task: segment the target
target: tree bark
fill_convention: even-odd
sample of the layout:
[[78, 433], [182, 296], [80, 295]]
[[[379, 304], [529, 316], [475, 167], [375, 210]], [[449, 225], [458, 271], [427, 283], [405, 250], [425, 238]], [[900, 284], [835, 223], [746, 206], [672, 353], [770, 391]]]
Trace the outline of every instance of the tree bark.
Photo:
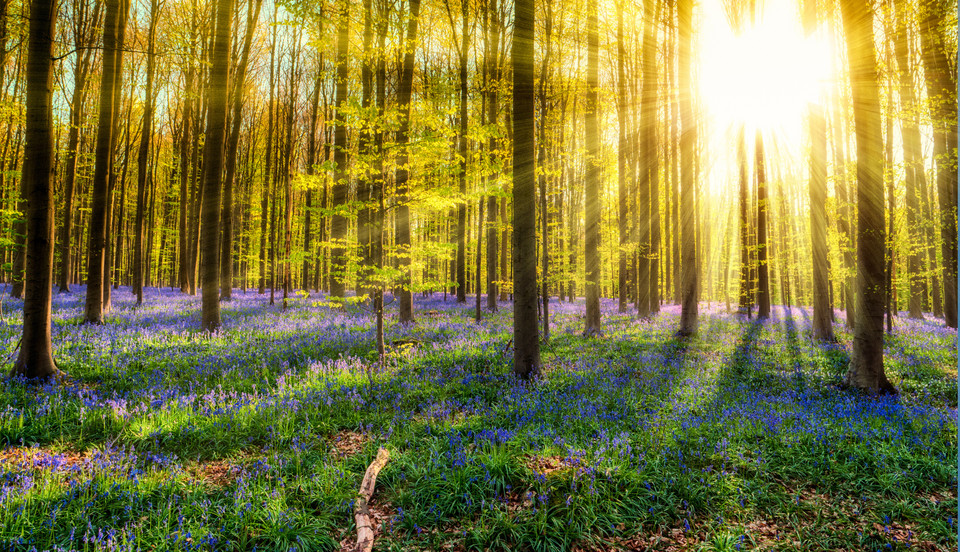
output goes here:
[[647, 296], [646, 316], [659, 312], [660, 294], [659, 289], [661, 236], [660, 231], [659, 184], [659, 146], [657, 138], [657, 100], [658, 78], [657, 55], [657, 2], [653, 0], [644, 0], [645, 19], [643, 45], [643, 79], [642, 98], [644, 125], [641, 156], [641, 180], [646, 180], [642, 187], [641, 200], [644, 194], [649, 199], [645, 207], [641, 204], [640, 213], [647, 219], [644, 225], [647, 230], [647, 252], [646, 269], [647, 287], [640, 292]]
[[811, 219], [811, 239], [813, 258], [813, 309], [812, 332], [814, 339], [825, 341], [833, 341], [832, 312], [829, 299], [829, 285], [826, 202], [827, 198], [826, 179], [826, 125], [822, 106], [811, 103], [808, 107], [808, 117], [811, 141], [809, 190]]
[[[336, 123], [334, 131], [334, 158], [335, 166], [333, 188], [333, 209], [340, 209], [346, 207], [348, 190], [347, 173], [347, 139], [346, 118], [344, 112], [347, 106], [349, 35], [349, 2], [345, 0], [340, 2], [338, 18], [338, 42], [336, 94]], [[338, 210], [332, 215], [331, 240], [332, 244], [331, 253], [332, 257], [330, 295], [341, 299], [345, 293], [347, 265], [345, 257], [346, 251], [345, 243], [347, 230], [347, 218]]]
[[[495, 170], [488, 177], [488, 187], [491, 192], [487, 199], [487, 257], [486, 261], [487, 283], [487, 308], [492, 312], [497, 312], [499, 291], [497, 274], [499, 254], [498, 203], [499, 199], [495, 191], [499, 180]], [[497, 0], [489, 0], [487, 5], [488, 15], [488, 57], [485, 62], [488, 79], [487, 123], [496, 129], [498, 122], [499, 101], [498, 90], [500, 79], [500, 66], [498, 60], [498, 46], [500, 38], [500, 21], [497, 8]], [[488, 154], [493, 158], [497, 157], [498, 139], [492, 134], [488, 140]]]
[[208, 103], [207, 123], [204, 146], [203, 198], [202, 209], [201, 243], [202, 251], [201, 276], [202, 294], [202, 327], [209, 332], [215, 332], [221, 325], [219, 302], [220, 270], [219, 258], [220, 208], [224, 146], [230, 77], [229, 65], [234, 1], [230, 0], [218, 0], [215, 37], [212, 54], [212, 63], [208, 88]]
[[27, 205], [25, 283], [23, 314], [23, 329], [20, 350], [10, 375], [32, 379], [48, 379], [59, 375], [52, 351], [51, 324], [52, 287], [54, 256], [54, 199], [53, 186], [55, 146], [53, 136], [53, 47], [57, 12], [55, 0], [32, 0], [30, 4], [30, 17], [26, 74], [25, 125], [26, 139], [21, 179], [26, 184], [24, 188]]
[[[514, 78], [513, 109], [513, 276], [514, 298], [514, 371], [517, 377], [528, 380], [538, 377], [540, 370], [540, 354], [537, 313], [536, 218], [535, 140], [534, 53], [534, 37], [535, 17], [534, 0], [516, 0], [514, 4], [514, 33], [512, 47]], [[596, 26], [596, 0], [592, 0], [592, 26]]]
[[931, 108], [934, 131], [934, 157], [936, 161], [936, 178], [940, 209], [938, 220], [941, 233], [943, 297], [943, 313], [947, 327], [957, 328], [957, 263], [958, 259], [957, 238], [957, 117], [958, 109], [956, 67], [951, 65], [943, 23], [954, 6], [944, 0], [925, 0], [921, 4], [921, 42], [928, 97], [933, 98]]
[[146, 206], [146, 190], [150, 145], [152, 130], [154, 103], [155, 49], [156, 26], [159, 20], [160, 5], [158, 0], [151, 0], [151, 10], [148, 34], [147, 59], [147, 77], [144, 106], [141, 129], [141, 139], [138, 150], [137, 203], [135, 218], [134, 243], [134, 258], [132, 291], [136, 296], [136, 305], [141, 305], [143, 301], [144, 273], [144, 254], [143, 247], [145, 210]]
[[883, 364], [884, 258], [883, 150], [880, 106], [877, 81], [877, 63], [874, 45], [873, 17], [866, 0], [842, 0], [841, 5], [846, 41], [854, 110], [854, 120], [857, 150], [857, 195], [858, 217], [857, 240], [858, 274], [856, 295], [858, 307], [850, 366], [844, 380], [847, 385], [872, 393], [897, 393], [886, 377]]
[[410, 11], [407, 29], [406, 50], [403, 61], [401, 82], [398, 91], [398, 107], [400, 111], [400, 127], [396, 139], [399, 152], [395, 177], [397, 204], [395, 219], [395, 240], [401, 273], [397, 288], [400, 300], [399, 311], [399, 321], [403, 324], [414, 323], [412, 295], [410, 287], [412, 283], [411, 260], [410, 220], [408, 179], [410, 114], [411, 110], [410, 105], [412, 90], [415, 55], [415, 49], [419, 19], [420, 0], [409, 0]]
[[695, 152], [697, 123], [693, 108], [693, 97], [694, 91], [691, 68], [692, 46], [692, 0], [677, 0], [678, 22], [679, 64], [678, 75], [679, 107], [681, 127], [680, 142], [680, 172], [681, 262], [681, 316], [678, 334], [682, 336], [690, 336], [696, 333], [698, 320], [699, 270], [696, 241], [695, 180]]
[[756, 134], [755, 146], [757, 185], [757, 268], [758, 294], [758, 318], [761, 319], [770, 317], [770, 294], [767, 228], [768, 209], [767, 188], [765, 165], [765, 156], [762, 136], [759, 129]]
[[102, 324], [103, 306], [103, 292], [106, 243], [108, 190], [111, 167], [113, 136], [117, 110], [115, 88], [117, 82], [116, 75], [119, 69], [119, 42], [120, 28], [125, 25], [123, 0], [107, 0], [104, 25], [103, 56], [103, 69], [100, 86], [100, 110], [97, 135], [91, 209], [88, 244], [88, 272], [84, 319], [85, 323]]
[[[586, 171], [584, 187], [585, 245], [586, 288], [586, 312], [584, 336], [602, 335], [599, 297], [600, 293], [601, 259], [600, 254], [601, 240], [600, 236], [601, 198], [598, 113], [599, 107], [599, 41], [597, 0], [587, 0], [587, 61], [585, 131], [584, 137], [586, 153]], [[520, 232], [515, 227], [515, 234]]]

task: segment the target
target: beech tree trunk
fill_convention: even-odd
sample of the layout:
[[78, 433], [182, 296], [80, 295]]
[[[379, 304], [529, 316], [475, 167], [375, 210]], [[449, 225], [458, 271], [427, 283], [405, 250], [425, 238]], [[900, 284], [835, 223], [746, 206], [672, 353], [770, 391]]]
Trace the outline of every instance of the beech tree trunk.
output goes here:
[[851, 360], [845, 379], [847, 385], [872, 393], [897, 393], [886, 377], [883, 364], [884, 266], [884, 243], [885, 239], [883, 189], [883, 151], [881, 117], [877, 78], [877, 63], [874, 44], [873, 17], [866, 0], [843, 0], [841, 4], [851, 81], [857, 151], [857, 197], [858, 217], [857, 240], [858, 273], [857, 284], [857, 314]]
[[811, 239], [813, 258], [813, 309], [812, 332], [814, 338], [825, 341], [834, 340], [829, 293], [829, 283], [826, 204], [827, 196], [826, 171], [826, 125], [822, 106], [810, 103], [808, 116], [811, 141], [810, 166], [810, 183], [809, 187], [811, 222]]
[[201, 236], [202, 257], [201, 270], [202, 302], [202, 327], [209, 332], [215, 332], [221, 325], [219, 302], [220, 270], [219, 258], [220, 208], [224, 145], [226, 130], [226, 120], [230, 78], [229, 66], [234, 2], [230, 0], [217, 0], [216, 27], [208, 92], [208, 106], [204, 153], [203, 194]]
[[125, 25], [123, 0], [106, 0], [103, 47], [103, 69], [100, 86], [100, 109], [97, 134], [94, 175], [92, 183], [91, 217], [89, 224], [88, 253], [88, 272], [84, 319], [85, 323], [102, 324], [104, 273], [106, 268], [106, 258], [107, 204], [109, 200], [108, 190], [111, 166], [113, 137], [117, 109], [115, 89], [117, 81], [116, 76], [119, 69], [119, 43], [120, 27]]
[[[333, 188], [333, 209], [342, 208], [347, 202], [348, 185], [347, 178], [347, 147], [346, 118], [344, 112], [347, 106], [349, 34], [349, 1], [342, 0], [339, 7], [338, 22], [338, 42], [336, 94], [336, 123], [334, 131], [334, 160], [335, 164]], [[346, 263], [345, 255], [346, 251], [345, 243], [347, 230], [347, 218], [337, 210], [332, 216], [331, 239], [331, 254], [332, 258], [330, 296], [341, 298], [345, 295]]]
[[51, 328], [51, 316], [54, 251], [54, 193], [53, 186], [55, 146], [53, 136], [53, 49], [57, 12], [55, 0], [32, 0], [30, 4], [30, 17], [26, 74], [25, 127], [26, 139], [21, 177], [27, 205], [25, 283], [23, 314], [23, 329], [20, 350], [10, 375], [32, 379], [47, 379], [59, 375], [52, 351]]
[[[600, 308], [600, 277], [601, 267], [600, 246], [600, 190], [599, 127], [598, 120], [599, 98], [598, 90], [599, 82], [599, 41], [597, 0], [587, 0], [587, 61], [585, 131], [584, 137], [586, 153], [586, 172], [584, 185], [585, 245], [586, 288], [586, 311], [584, 336], [602, 335]], [[515, 227], [514, 232], [519, 233], [519, 229]]]
[[409, 156], [410, 104], [412, 89], [420, 5], [420, 0], [409, 0], [410, 11], [407, 29], [406, 50], [403, 61], [402, 74], [398, 94], [398, 106], [400, 113], [400, 127], [396, 139], [398, 149], [397, 166], [395, 177], [397, 204], [395, 219], [395, 243], [399, 260], [399, 266], [402, 273], [397, 286], [400, 301], [399, 310], [399, 321], [403, 324], [414, 323], [412, 295], [410, 287], [412, 282], [410, 251], [410, 212], [408, 202]]
[[678, 71], [679, 107], [681, 127], [680, 142], [680, 167], [681, 271], [680, 277], [681, 291], [681, 316], [678, 334], [682, 336], [691, 336], [697, 332], [699, 283], [696, 232], [697, 223], [695, 205], [695, 170], [696, 122], [693, 107], [694, 89], [691, 70], [692, 52], [692, 0], [677, 0], [679, 56]]
[[[514, 0], [514, 31], [512, 53], [514, 75], [513, 110], [513, 276], [514, 298], [514, 371], [517, 377], [528, 380], [538, 377], [540, 369], [540, 354], [537, 309], [536, 218], [535, 135], [534, 46], [535, 9], [533, 0]], [[591, 0], [592, 26], [596, 28], [596, 2]]]
[[155, 48], [156, 27], [159, 19], [159, 11], [160, 5], [158, 0], [151, 0], [151, 10], [148, 34], [147, 59], [147, 77], [144, 107], [142, 118], [141, 133], [141, 139], [138, 150], [137, 197], [137, 204], [135, 217], [133, 274], [132, 291], [136, 296], [137, 305], [141, 305], [143, 301], [144, 273], [144, 224], [146, 204], [146, 191], [150, 145], [152, 130], [154, 104]]

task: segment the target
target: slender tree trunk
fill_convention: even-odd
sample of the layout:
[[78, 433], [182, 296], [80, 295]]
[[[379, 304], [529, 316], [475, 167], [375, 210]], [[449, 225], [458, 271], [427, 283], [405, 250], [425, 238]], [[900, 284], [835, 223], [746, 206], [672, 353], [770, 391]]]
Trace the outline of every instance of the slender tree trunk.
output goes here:
[[877, 84], [877, 63], [874, 46], [873, 17], [867, 4], [862, 0], [843, 0], [841, 4], [851, 79], [857, 152], [857, 195], [858, 217], [857, 247], [858, 267], [857, 298], [858, 308], [850, 366], [844, 380], [847, 385], [873, 393], [897, 393], [886, 377], [883, 365], [884, 257], [883, 152], [880, 105]]
[[[338, 22], [338, 43], [336, 97], [336, 124], [334, 132], [334, 159], [335, 165], [333, 189], [333, 208], [338, 209], [346, 205], [348, 192], [347, 171], [347, 135], [345, 110], [347, 106], [349, 35], [349, 2], [342, 0], [339, 7]], [[346, 250], [345, 243], [347, 231], [347, 218], [338, 211], [332, 217], [331, 241], [333, 244], [331, 250], [332, 261], [330, 295], [334, 297], [343, 297], [345, 293], [347, 267], [345, 258]]]
[[643, 78], [642, 99], [644, 124], [641, 152], [641, 202], [646, 195], [647, 203], [640, 206], [640, 213], [646, 220], [641, 227], [646, 229], [648, 239], [641, 244], [647, 245], [647, 258], [645, 263], [647, 287], [641, 290], [641, 294], [646, 296], [647, 306], [641, 310], [641, 316], [659, 312], [660, 296], [659, 288], [660, 268], [660, 247], [659, 166], [657, 131], [657, 100], [658, 78], [657, 55], [657, 2], [653, 0], [644, 0], [645, 19], [643, 45]]
[[[906, 13], [896, 13], [896, 33], [894, 41], [894, 47], [899, 70], [899, 92], [902, 116], [901, 125], [906, 191], [906, 223], [909, 239], [907, 261], [907, 276], [909, 283], [909, 297], [908, 306], [910, 319], [923, 320], [922, 304], [925, 294], [919, 254], [923, 242], [922, 229], [919, 224], [920, 217], [917, 179], [923, 177], [923, 171], [921, 141], [916, 116], [917, 103], [912, 69], [909, 59], [909, 47], [906, 24]], [[902, 11], [905, 7], [893, 1], [894, 10]]]
[[692, 46], [692, 0], [677, 0], [678, 23], [679, 59], [678, 84], [679, 94], [679, 109], [682, 128], [680, 138], [680, 154], [681, 184], [680, 197], [681, 235], [681, 314], [679, 336], [689, 336], [696, 333], [698, 319], [699, 269], [696, 242], [695, 181], [695, 169], [696, 123], [693, 107], [693, 97], [694, 91], [691, 68]]
[[958, 259], [957, 238], [957, 115], [958, 111], [956, 67], [951, 65], [943, 23], [954, 7], [945, 0], [925, 0], [921, 4], [920, 15], [921, 25], [920, 34], [928, 97], [933, 98], [931, 109], [934, 129], [934, 158], [936, 162], [936, 179], [940, 210], [938, 218], [941, 234], [943, 297], [943, 313], [947, 327], [957, 328], [957, 263]]
[[143, 301], [144, 271], [144, 253], [143, 249], [144, 223], [146, 204], [146, 189], [154, 104], [153, 92], [155, 69], [155, 38], [160, 6], [158, 0], [151, 0], [151, 12], [148, 33], [147, 60], [147, 80], [141, 130], [141, 139], [138, 150], [137, 197], [137, 204], [135, 217], [133, 279], [132, 291], [136, 296], [137, 305], [141, 305]]
[[762, 137], [758, 129], [756, 136], [755, 145], [757, 180], [757, 261], [758, 299], [758, 318], [768, 318], [770, 314], [770, 294], [767, 228], [768, 208], [767, 187], [765, 165], [765, 157]]
[[[599, 81], [599, 41], [597, 0], [588, 0], [587, 5], [587, 62], [585, 131], [584, 138], [586, 150], [586, 174], [584, 186], [585, 200], [585, 255], [586, 277], [586, 312], [584, 336], [602, 335], [600, 308], [600, 278], [601, 266], [600, 249], [601, 245], [600, 232], [601, 202], [599, 126], [598, 121], [599, 99], [598, 91]], [[515, 233], [521, 232], [515, 226]]]
[[[515, 0], [514, 33], [512, 45], [512, 54], [514, 74], [513, 113], [513, 214], [514, 316], [514, 372], [520, 379], [529, 380], [539, 376], [540, 358], [537, 314], [536, 211], [535, 143], [534, 48], [535, 9], [533, 0]], [[596, 2], [591, 0], [591, 25], [596, 28]]]
[[213, 47], [208, 98], [207, 128], [205, 136], [201, 238], [202, 256], [201, 276], [202, 294], [202, 324], [204, 329], [210, 332], [218, 330], [221, 324], [219, 303], [220, 271], [219, 257], [220, 207], [224, 147], [230, 76], [229, 66], [234, 2], [230, 0], [218, 0], [215, 39]]
[[396, 139], [398, 150], [397, 166], [395, 177], [397, 204], [395, 219], [395, 244], [398, 251], [400, 268], [402, 275], [399, 280], [399, 321], [403, 324], [414, 323], [412, 295], [410, 287], [412, 282], [411, 262], [410, 217], [408, 190], [409, 168], [409, 155], [410, 103], [411, 98], [420, 4], [420, 0], [410, 0], [409, 4], [410, 10], [406, 41], [406, 52], [403, 60], [402, 75], [398, 93], [398, 105], [400, 112], [400, 127]]
[[228, 301], [232, 298], [234, 247], [233, 215], [234, 203], [233, 194], [242, 115], [244, 85], [252, 42], [263, 0], [251, 0], [248, 5], [245, 34], [241, 56], [236, 71], [236, 77], [232, 83], [232, 110], [226, 148], [225, 173], [223, 181], [223, 204], [221, 210], [221, 220], [222, 232], [220, 242], [220, 293], [222, 301]]
[[[625, 64], [626, 52], [623, 28], [624, 3], [620, 2], [617, 7], [617, 73], [619, 138], [618, 143], [618, 211], [619, 250], [618, 259], [618, 312], [622, 314], [627, 311], [628, 294], [628, 264], [629, 230], [628, 226], [629, 206], [627, 185], [628, 138], [627, 119], [628, 99], [626, 89]], [[637, 219], [641, 218], [638, 212]]]
[[459, 131], [458, 135], [459, 153], [459, 172], [458, 176], [460, 199], [457, 205], [457, 217], [456, 294], [458, 303], [466, 303], [466, 242], [467, 222], [466, 181], [468, 146], [467, 141], [468, 119], [468, 73], [467, 69], [469, 41], [469, 28], [468, 24], [469, 8], [469, 0], [461, 0], [461, 41], [459, 55]]
[[26, 75], [25, 128], [26, 139], [21, 179], [27, 204], [26, 276], [23, 312], [23, 331], [20, 350], [10, 375], [34, 379], [47, 379], [59, 375], [52, 351], [51, 328], [51, 316], [54, 251], [54, 222], [55, 218], [53, 184], [55, 146], [53, 136], [53, 46], [57, 13], [56, 0], [32, 0], [30, 4], [30, 18]]
[[810, 166], [810, 183], [809, 187], [811, 218], [811, 239], [813, 258], [813, 309], [812, 334], [815, 339], [826, 341], [834, 340], [832, 321], [832, 310], [829, 303], [829, 285], [826, 202], [827, 198], [826, 179], [826, 125], [822, 106], [810, 103], [808, 115], [811, 141]]
[[259, 275], [258, 294], [264, 294], [266, 290], [268, 257], [267, 252], [267, 235], [269, 215], [269, 206], [270, 191], [273, 174], [272, 169], [273, 155], [275, 82], [276, 25], [273, 25], [272, 32], [270, 60], [270, 75], [268, 113], [268, 122], [264, 164], [265, 168], [262, 186], [261, 207], [261, 218], [259, 248]]
[[[487, 280], [487, 308], [492, 312], [497, 312], [499, 291], [497, 274], [499, 253], [498, 198], [495, 189], [498, 183], [498, 175], [492, 172], [488, 177], [488, 187], [491, 192], [487, 199], [487, 258], [486, 262]], [[489, 0], [487, 6], [489, 22], [488, 43], [488, 57], [485, 61], [486, 70], [488, 75], [488, 107], [487, 124], [495, 128], [498, 123], [499, 100], [498, 89], [500, 82], [500, 68], [498, 60], [498, 46], [500, 38], [500, 20], [497, 14], [497, 0]], [[497, 156], [498, 142], [496, 136], [491, 135], [488, 141], [488, 154], [492, 157]]]
[[125, 0], [107, 0], [104, 25], [103, 60], [103, 70], [100, 87], [100, 111], [97, 135], [95, 165], [93, 182], [91, 219], [88, 243], [88, 273], [84, 319], [86, 323], [98, 324], [102, 323], [103, 306], [103, 288], [105, 265], [108, 191], [112, 153], [113, 136], [117, 110], [115, 88], [119, 62], [119, 42], [120, 28], [125, 25], [125, 20], [120, 18], [126, 11], [123, 5]]

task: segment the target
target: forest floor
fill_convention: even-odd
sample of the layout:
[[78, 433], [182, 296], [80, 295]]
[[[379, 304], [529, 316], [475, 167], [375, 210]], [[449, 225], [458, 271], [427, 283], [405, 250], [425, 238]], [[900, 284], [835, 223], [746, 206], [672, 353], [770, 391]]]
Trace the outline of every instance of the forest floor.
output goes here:
[[[848, 361], [851, 336], [838, 319], [839, 345], [814, 344], [809, 337], [809, 311], [779, 308], [766, 322], [743, 319], [702, 303], [699, 336], [683, 342], [674, 337], [679, 311], [671, 305], [649, 322], [616, 313], [616, 303], [604, 301], [604, 338], [581, 338], [583, 303], [552, 303], [553, 333], [542, 351], [545, 374], [533, 384], [519, 383], [511, 374], [509, 303], [476, 325], [471, 307], [438, 296], [416, 299], [417, 326], [397, 327], [394, 304], [388, 306], [388, 362], [375, 367], [373, 318], [360, 304], [334, 310], [316, 297], [295, 297], [286, 313], [257, 293], [239, 293], [224, 308], [224, 330], [211, 338], [200, 331], [199, 298], [151, 289], [138, 310], [127, 287], [114, 291], [114, 308], [101, 327], [80, 325], [84, 288], [55, 296], [55, 350], [68, 382], [36, 388], [8, 380], [0, 384], [0, 550], [340, 550], [356, 541], [352, 509], [364, 471], [382, 445], [391, 452], [370, 504], [380, 550], [957, 550], [957, 335], [935, 320], [916, 322], [900, 318], [886, 345], [886, 373], [903, 394], [898, 398], [868, 398], [838, 388]], [[0, 330], [0, 355], [11, 363], [20, 332], [20, 302], [4, 299]]]

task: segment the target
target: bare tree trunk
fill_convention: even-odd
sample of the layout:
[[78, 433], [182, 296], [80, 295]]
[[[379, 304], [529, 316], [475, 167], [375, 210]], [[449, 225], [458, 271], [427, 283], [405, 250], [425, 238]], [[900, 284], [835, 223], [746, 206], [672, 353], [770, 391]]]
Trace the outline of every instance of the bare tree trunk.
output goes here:
[[123, 45], [119, 43], [120, 30], [125, 24], [124, 0], [107, 0], [104, 27], [103, 66], [100, 89], [100, 111], [97, 136], [90, 228], [88, 243], [88, 276], [84, 319], [86, 323], [102, 324], [103, 304], [103, 290], [106, 242], [108, 190], [111, 166], [113, 137], [117, 106], [115, 90], [120, 54], [118, 50]]
[[141, 305], [143, 301], [144, 273], [144, 254], [143, 247], [145, 210], [146, 206], [146, 190], [150, 143], [152, 135], [152, 129], [154, 102], [153, 94], [155, 70], [155, 47], [156, 27], [159, 20], [160, 5], [158, 0], [151, 0], [151, 10], [148, 34], [147, 61], [147, 80], [141, 130], [141, 139], [138, 150], [137, 205], [135, 219], [133, 283], [132, 290], [136, 297], [137, 305]]
[[[269, 201], [271, 184], [273, 175], [272, 171], [273, 153], [275, 97], [275, 60], [277, 27], [273, 24], [271, 37], [269, 85], [268, 122], [265, 152], [264, 168], [264, 175], [262, 187], [261, 206], [261, 218], [259, 248], [259, 275], [258, 294], [264, 294], [266, 290], [268, 257], [267, 252], [267, 235], [270, 205]], [[274, 13], [274, 23], [277, 18]]]
[[759, 130], [756, 134], [755, 147], [757, 179], [757, 262], [758, 298], [758, 318], [768, 318], [770, 314], [770, 293], [768, 255], [767, 223], [768, 211], [767, 187], [765, 169], [765, 157], [762, 137]]
[[205, 137], [201, 239], [202, 253], [201, 279], [202, 291], [202, 324], [204, 329], [210, 332], [218, 330], [221, 324], [219, 302], [220, 273], [219, 250], [221, 184], [227, 111], [230, 77], [229, 65], [234, 1], [230, 0], [217, 0], [216, 27], [208, 92], [208, 102], [207, 125]]
[[26, 140], [21, 180], [27, 184], [23, 187], [27, 204], [26, 279], [23, 310], [23, 331], [20, 350], [10, 375], [36, 379], [46, 379], [60, 375], [52, 355], [51, 324], [52, 287], [54, 256], [54, 195], [53, 190], [54, 152], [52, 105], [53, 99], [53, 45], [57, 12], [55, 0], [32, 0], [30, 6], [30, 20], [28, 41], [25, 132]]
[[693, 107], [693, 97], [694, 91], [691, 68], [692, 46], [692, 0], [678, 0], [677, 7], [678, 17], [679, 67], [678, 73], [679, 107], [682, 128], [680, 138], [680, 165], [681, 173], [680, 208], [682, 240], [681, 247], [681, 319], [678, 334], [682, 336], [690, 336], [697, 332], [699, 282], [696, 240], [695, 183], [695, 169], [696, 123]]
[[[585, 132], [584, 137], [586, 152], [586, 174], [584, 186], [585, 200], [585, 255], [586, 277], [586, 312], [584, 336], [602, 335], [599, 298], [600, 294], [600, 276], [601, 268], [600, 247], [601, 187], [599, 169], [600, 162], [599, 153], [600, 148], [598, 116], [599, 104], [598, 88], [599, 84], [599, 51], [598, 12], [597, 0], [588, 0], [587, 5], [587, 62]], [[519, 233], [515, 226], [514, 233]]]
[[657, 94], [658, 82], [656, 25], [659, 19], [655, 0], [644, 0], [645, 19], [643, 45], [643, 81], [642, 98], [644, 125], [641, 150], [641, 202], [645, 194], [648, 201], [640, 206], [640, 214], [647, 219], [640, 227], [647, 229], [647, 240], [640, 242], [647, 246], [646, 271], [647, 287], [640, 292], [646, 296], [647, 306], [641, 309], [641, 315], [648, 315], [659, 312], [660, 295], [659, 288], [660, 266], [660, 252], [659, 165], [657, 131]]
[[857, 242], [858, 266], [857, 299], [858, 305], [851, 362], [844, 381], [847, 385], [873, 393], [897, 393], [886, 377], [883, 365], [884, 257], [883, 152], [880, 105], [877, 84], [877, 63], [874, 46], [873, 19], [869, 6], [862, 0], [843, 0], [841, 4], [851, 79], [857, 149], [857, 181], [858, 231]]
[[[500, 68], [498, 60], [498, 45], [500, 38], [500, 21], [497, 8], [497, 0], [489, 0], [487, 5], [488, 17], [488, 56], [485, 60], [485, 66], [488, 77], [488, 109], [487, 124], [496, 127], [498, 118], [499, 104], [498, 88], [500, 84]], [[499, 291], [497, 274], [499, 253], [498, 204], [498, 196], [492, 192], [487, 199], [487, 258], [486, 262], [487, 282], [487, 308], [492, 312], [497, 312]], [[495, 136], [491, 136], [488, 141], [489, 155], [494, 156], [497, 149], [498, 140]], [[498, 183], [498, 175], [491, 173], [488, 177], [488, 187], [492, 189]]]
[[957, 263], [958, 259], [957, 238], [957, 90], [956, 67], [952, 66], [947, 50], [947, 40], [944, 34], [943, 23], [954, 8], [947, 0], [925, 0], [921, 5], [921, 25], [920, 34], [928, 97], [936, 98], [931, 107], [934, 130], [934, 157], [936, 161], [936, 178], [940, 209], [938, 218], [941, 234], [943, 297], [943, 313], [947, 327], [957, 328]]
[[[628, 135], [627, 120], [628, 99], [626, 89], [625, 62], [626, 55], [625, 40], [623, 30], [623, 3], [619, 2], [617, 8], [617, 75], [619, 136], [618, 137], [618, 224], [620, 250], [618, 256], [618, 312], [622, 314], [627, 311], [628, 291], [628, 264], [629, 230], [628, 225], [629, 207], [627, 184]], [[636, 217], [640, 219], [640, 212]]]
[[[894, 47], [899, 70], [899, 94], [902, 114], [901, 123], [906, 191], [906, 224], [909, 237], [907, 263], [907, 277], [909, 281], [909, 318], [923, 320], [922, 304], [925, 293], [923, 287], [924, 279], [921, 273], [919, 251], [923, 242], [922, 229], [919, 224], [918, 178], [923, 178], [923, 171], [921, 142], [916, 112], [917, 103], [913, 75], [910, 61], [906, 21], [906, 13], [897, 13]], [[894, 10], [902, 11], [905, 7], [893, 1]]]
[[811, 218], [811, 239], [813, 258], [813, 309], [812, 332], [814, 338], [825, 341], [833, 341], [832, 312], [829, 301], [829, 285], [826, 202], [827, 198], [826, 179], [826, 126], [822, 106], [810, 103], [808, 115], [811, 141], [810, 166], [810, 183], [809, 187]]
[[[334, 132], [334, 156], [335, 166], [333, 188], [333, 208], [342, 208], [347, 202], [348, 187], [347, 176], [347, 147], [346, 118], [344, 112], [346, 108], [348, 79], [349, 25], [349, 2], [342, 0], [339, 5], [338, 22], [338, 41], [336, 99], [336, 124]], [[343, 297], [345, 293], [346, 268], [346, 249], [345, 244], [347, 229], [347, 218], [338, 212], [332, 216], [331, 242], [333, 243], [331, 250], [332, 258], [330, 296], [335, 297]]]
[[[514, 76], [513, 111], [513, 212], [514, 242], [513, 246], [514, 284], [514, 372], [520, 379], [529, 380], [539, 376], [540, 357], [537, 312], [536, 215], [535, 136], [534, 120], [535, 114], [534, 79], [534, 37], [535, 13], [533, 0], [515, 0], [515, 8], [512, 53]], [[592, 26], [596, 28], [596, 3], [591, 0]]]
[[409, 154], [410, 102], [411, 98], [420, 4], [420, 0], [409, 0], [410, 11], [407, 30], [406, 45], [406, 53], [403, 60], [402, 75], [398, 93], [398, 105], [401, 116], [401, 123], [396, 139], [399, 151], [395, 176], [397, 203], [395, 222], [395, 240], [398, 251], [400, 268], [402, 273], [399, 283], [399, 321], [404, 324], [414, 323], [412, 296], [411, 290], [412, 276], [410, 266], [410, 215], [408, 202]]

